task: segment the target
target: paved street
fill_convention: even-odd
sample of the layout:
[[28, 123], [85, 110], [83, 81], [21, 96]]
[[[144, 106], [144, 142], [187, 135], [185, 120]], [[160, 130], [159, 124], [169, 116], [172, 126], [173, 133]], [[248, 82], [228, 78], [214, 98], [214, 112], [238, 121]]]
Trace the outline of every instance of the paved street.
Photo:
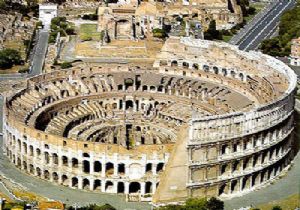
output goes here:
[[288, 10], [295, 6], [296, 2], [295, 0], [279, 0], [277, 4], [273, 7], [261, 18], [253, 25], [242, 39], [242, 41], [238, 43], [239, 47], [239, 49], [244, 50], [253, 50], [257, 48], [261, 42], [263, 40], [271, 36], [274, 32], [279, 23], [280, 17], [283, 13], [283, 12]]
[[44, 59], [47, 51], [48, 43], [49, 32], [44, 30], [42, 30], [39, 32], [39, 36], [37, 44], [36, 43], [35, 51], [33, 56], [31, 69], [29, 73], [21, 74], [18, 73], [14, 74], [1, 74], [0, 77], [0, 82], [2, 81], [9, 80], [24, 79], [28, 77], [32, 77], [41, 74], [43, 67], [44, 63]]

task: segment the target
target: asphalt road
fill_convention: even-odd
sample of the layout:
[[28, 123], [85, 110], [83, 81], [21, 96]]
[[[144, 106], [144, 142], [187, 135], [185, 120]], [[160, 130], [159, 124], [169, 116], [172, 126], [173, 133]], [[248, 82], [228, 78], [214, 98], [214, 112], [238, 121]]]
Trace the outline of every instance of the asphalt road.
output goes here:
[[44, 59], [46, 55], [47, 51], [48, 45], [49, 32], [45, 30], [41, 30], [39, 33], [39, 37], [36, 45], [34, 49], [35, 50], [31, 64], [30, 71], [29, 73], [21, 74], [18, 73], [14, 74], [1, 74], [0, 77], [0, 83], [1, 81], [10, 80], [23, 79], [41, 74], [42, 72], [43, 67], [44, 63]]
[[275, 7], [272, 7], [272, 9], [254, 25], [253, 26], [239, 44], [239, 49], [244, 50], [252, 50], [256, 49], [263, 40], [271, 36], [274, 31], [278, 25], [280, 18], [284, 11], [288, 11], [287, 10], [292, 8], [295, 6], [296, 2], [295, 0], [279, 0]]

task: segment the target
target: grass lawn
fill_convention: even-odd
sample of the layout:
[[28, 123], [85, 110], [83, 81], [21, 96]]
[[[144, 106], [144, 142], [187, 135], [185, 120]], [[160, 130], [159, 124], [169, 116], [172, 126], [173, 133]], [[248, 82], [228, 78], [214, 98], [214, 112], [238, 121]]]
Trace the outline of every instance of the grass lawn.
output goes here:
[[90, 40], [99, 41], [100, 39], [101, 33], [99, 32], [97, 32], [97, 25], [95, 24], [81, 24], [80, 27], [79, 32], [79, 36], [81, 40], [86, 41], [92, 41]]
[[295, 194], [281, 200], [277, 200], [264, 204], [259, 205], [255, 207], [261, 210], [270, 210], [275, 206], [279, 206], [284, 210], [294, 210], [298, 207], [300, 207], [299, 204], [299, 194]]
[[229, 36], [223, 35], [222, 38], [224, 42], [229, 42], [230, 40], [233, 36], [234, 35], [227, 35]]

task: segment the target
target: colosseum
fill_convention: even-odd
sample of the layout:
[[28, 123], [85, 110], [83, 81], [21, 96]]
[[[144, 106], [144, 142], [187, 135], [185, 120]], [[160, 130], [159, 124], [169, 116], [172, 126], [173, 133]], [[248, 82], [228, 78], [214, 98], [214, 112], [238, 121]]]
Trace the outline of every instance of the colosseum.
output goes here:
[[190, 197], [218, 196], [223, 199], [249, 192], [270, 182], [288, 168], [294, 156], [293, 146], [294, 116], [294, 98], [297, 78], [293, 71], [286, 65], [272, 57], [256, 52], [244, 52], [228, 44], [194, 39], [187, 38], [171, 38], [167, 40], [152, 65], [123, 65], [87, 64], [85, 68], [74, 67], [70, 70], [55, 71], [28, 79], [25, 88], [16, 93], [7, 95], [5, 99], [4, 115], [4, 150], [9, 159], [22, 171], [50, 182], [78, 189], [105, 193], [124, 194], [128, 201], [145, 201], [160, 204], [182, 201]]

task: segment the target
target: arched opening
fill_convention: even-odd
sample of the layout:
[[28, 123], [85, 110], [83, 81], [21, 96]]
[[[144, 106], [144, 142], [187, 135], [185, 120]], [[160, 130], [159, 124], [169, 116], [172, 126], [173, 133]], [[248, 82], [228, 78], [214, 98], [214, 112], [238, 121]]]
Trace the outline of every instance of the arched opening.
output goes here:
[[45, 159], [45, 163], [48, 164], [49, 164], [50, 161], [49, 154], [50, 153], [46, 152], [44, 153]]
[[214, 66], [213, 69], [214, 73], [217, 74], [219, 73], [219, 71], [218, 67]]
[[54, 182], [58, 182], [59, 178], [58, 174], [55, 172], [52, 173], [52, 177], [54, 181]]
[[30, 146], [29, 149], [29, 154], [30, 156], [34, 156], [34, 151], [33, 146]]
[[195, 63], [194, 63], [192, 67], [194, 68], [192, 69], [198, 70], [199, 69], [199, 65]]
[[34, 174], [34, 167], [31, 163], [29, 167], [29, 172], [32, 174]]
[[236, 193], [234, 192], [238, 191], [238, 189], [237, 182], [238, 184], [237, 180], [233, 180], [231, 183], [231, 193]]
[[174, 67], [178, 66], [178, 62], [175, 60], [174, 59], [171, 63], [171, 66]]
[[45, 170], [44, 173], [44, 178], [48, 180], [50, 179], [50, 174], [48, 170]]
[[125, 84], [125, 90], [128, 90], [131, 86], [132, 88], [134, 83], [133, 79], [129, 78], [127, 78], [127, 80], [126, 78], [124, 82]]
[[162, 172], [164, 167], [164, 163], [159, 163], [157, 166], [157, 170], [156, 171], [158, 172]]
[[41, 170], [38, 166], [36, 169], [37, 176], [40, 177], [41, 177]]
[[119, 164], [118, 165], [118, 174], [123, 175], [125, 174], [125, 164], [121, 163]]
[[133, 101], [131, 100], [127, 100], [126, 103], [126, 107], [125, 105], [126, 109], [126, 110], [131, 109], [133, 109]]
[[62, 162], [63, 166], [68, 166], [68, 158], [66, 156], [62, 156]]
[[78, 159], [74, 158], [72, 158], [72, 167], [74, 168], [78, 168]]
[[107, 163], [106, 164], [106, 173], [107, 175], [111, 175], [114, 174], [114, 167], [113, 163], [109, 162]]
[[68, 177], [66, 175], [62, 175], [62, 184], [66, 186], [68, 185], [67, 180], [68, 182]]
[[72, 187], [76, 187], [77, 189], [78, 185], [78, 178], [77, 177], [73, 177], [72, 180]]
[[90, 186], [90, 181], [89, 180], [85, 178], [84, 180], [83, 178], [83, 189], [88, 190]]
[[94, 182], [94, 190], [101, 190], [101, 180], [96, 179]]
[[145, 188], [145, 192], [146, 194], [153, 193], [152, 186], [152, 182], [146, 182]]
[[136, 182], [132, 182], [131, 184], [130, 182], [129, 189], [129, 193], [139, 193], [140, 191], [140, 186], [141, 188], [140, 183]]
[[146, 166], [146, 173], [151, 173], [152, 171], [152, 163], [147, 163]]
[[150, 86], [150, 91], [152, 91], [152, 92], [156, 90], [155, 86]]
[[113, 182], [109, 181], [107, 181], [105, 185], [105, 192], [111, 192], [113, 189]]
[[226, 184], [224, 184], [220, 186], [219, 189], [219, 196], [223, 195], [221, 194], [225, 194], [225, 192]]
[[227, 69], [225, 68], [223, 68], [222, 71], [223, 76], [227, 76]]
[[85, 160], [83, 162], [83, 172], [86, 173], [90, 173], [90, 165], [89, 161]]
[[54, 164], [58, 165], [58, 155], [55, 153], [52, 154], [53, 162]]
[[203, 65], [203, 69], [205, 72], [209, 72], [209, 66], [207, 65]]
[[83, 157], [89, 158], [91, 156], [87, 153], [83, 153]]
[[185, 62], [182, 63], [183, 68], [189, 68], [189, 63]]
[[100, 162], [101, 161], [95, 161], [94, 164], [94, 172], [101, 172], [102, 170], [102, 166]]
[[41, 151], [38, 147], [36, 150], [37, 157], [38, 156], [42, 155], [41, 154]]
[[124, 193], [125, 191], [125, 187], [123, 182], [118, 182], [117, 189], [117, 193]]

